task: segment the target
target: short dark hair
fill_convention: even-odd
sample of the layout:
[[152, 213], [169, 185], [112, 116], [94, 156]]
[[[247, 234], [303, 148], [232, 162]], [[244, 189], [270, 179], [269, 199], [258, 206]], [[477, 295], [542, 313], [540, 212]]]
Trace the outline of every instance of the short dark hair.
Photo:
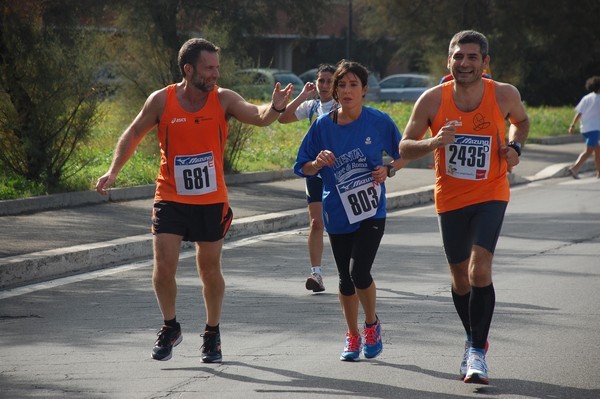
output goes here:
[[590, 92], [598, 92], [600, 89], [600, 76], [592, 76], [586, 80], [585, 88]]
[[185, 64], [191, 64], [194, 66], [200, 55], [201, 51], [206, 51], [215, 53], [220, 51], [220, 48], [208, 41], [204, 39], [200, 38], [192, 38], [185, 42], [180, 49], [178, 55], [178, 65], [181, 73], [185, 78], [185, 73], [184, 68]]
[[362, 87], [367, 86], [368, 82], [368, 78], [369, 72], [367, 68], [358, 62], [343, 59], [337, 64], [337, 68], [333, 76], [332, 93], [332, 97], [338, 102], [337, 92], [338, 84], [341, 79], [348, 73], [352, 73], [356, 75], [361, 82]]
[[480, 53], [484, 59], [489, 53], [489, 43], [486, 37], [481, 33], [474, 30], [464, 30], [455, 34], [451, 40], [449, 46], [449, 55], [452, 55], [455, 47], [459, 44], [463, 44], [472, 43], [480, 45]]
[[320, 73], [327, 72], [333, 74], [335, 73], [336, 69], [333, 65], [329, 64], [320, 64], [318, 67], [316, 74], [316, 77], [318, 77]]

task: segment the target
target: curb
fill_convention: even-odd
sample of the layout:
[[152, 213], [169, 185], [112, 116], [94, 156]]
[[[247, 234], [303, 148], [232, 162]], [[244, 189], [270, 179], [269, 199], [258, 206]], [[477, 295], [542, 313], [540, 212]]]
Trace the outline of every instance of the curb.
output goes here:
[[[81, 273], [106, 268], [152, 256], [152, 234], [144, 234], [114, 240], [39, 252], [0, 259], [0, 289], [6, 289], [76, 273]], [[308, 220], [306, 208], [253, 216], [234, 220], [226, 236], [226, 240], [255, 235], [270, 233], [291, 228], [308, 226]], [[428, 186], [423, 188], [392, 193], [387, 196], [387, 210], [404, 208], [433, 202], [433, 186]], [[195, 247], [193, 243], [184, 242], [181, 249], [187, 249]]]
[[[68, 207], [80, 206], [97, 204], [107, 202], [115, 202], [151, 198], [154, 196], [155, 188], [155, 184], [144, 185], [131, 187], [113, 188], [110, 189], [107, 196], [103, 196], [92, 190], [86, 191], [55, 194], [11, 200], [4, 200], [0, 201], [0, 216], [12, 216]], [[297, 178], [291, 169], [285, 170], [251, 173], [230, 174], [226, 175], [225, 179], [227, 185], [235, 185], [245, 183], [257, 183]]]
[[[555, 178], [567, 177], [571, 176], [568, 169], [574, 163], [570, 162], [565, 163], [560, 163], [548, 166], [544, 169], [532, 176], [521, 178], [527, 182], [531, 182], [548, 179]], [[596, 166], [594, 160], [587, 160], [580, 169], [578, 173], [583, 173], [596, 170]]]
[[583, 143], [584, 139], [582, 138], [581, 134], [574, 134], [572, 135], [557, 136], [538, 138], [528, 138], [526, 144], [535, 144], [552, 145], [556, 145], [572, 143]]
[[[109, 241], [44, 251], [0, 259], [0, 289], [6, 289], [72, 274], [81, 273], [106, 268], [152, 256], [152, 235], [148, 233]], [[309, 226], [306, 208], [263, 214], [234, 220], [226, 236], [226, 240], [275, 232], [285, 229]], [[387, 194], [387, 207], [388, 211], [432, 203], [434, 199], [434, 184], [416, 189], [397, 192]], [[569, 176], [568, 168], [572, 163], [550, 165], [533, 176], [524, 177], [511, 173], [507, 176], [511, 186], [530, 183], [536, 181]], [[125, 196], [122, 192], [128, 191], [127, 197], [144, 194], [149, 190], [153, 193], [154, 185], [111, 190], [111, 199], [121, 198]], [[287, 176], [286, 172], [271, 172], [254, 177], [264, 179], [259, 181], [272, 181], [275, 176]], [[595, 163], [589, 161], [581, 168], [581, 172], [595, 170]], [[181, 249], [190, 249], [194, 247], [193, 243], [184, 242]], [[96, 197], [100, 197], [96, 192], [89, 192]], [[73, 204], [77, 200], [71, 200]]]

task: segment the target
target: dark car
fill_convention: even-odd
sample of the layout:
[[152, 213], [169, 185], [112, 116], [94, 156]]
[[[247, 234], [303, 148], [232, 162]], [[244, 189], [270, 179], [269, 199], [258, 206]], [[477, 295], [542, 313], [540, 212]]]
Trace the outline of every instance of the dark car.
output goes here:
[[385, 101], [398, 102], [402, 101], [409, 102], [413, 102], [417, 100], [424, 91], [433, 86], [432, 78], [430, 76], [422, 74], [394, 74], [386, 77], [379, 82], [381, 89], [381, 101]]
[[300, 78], [290, 71], [268, 68], [255, 68], [240, 70], [235, 73], [235, 80], [233, 86], [243, 97], [247, 98], [265, 100], [270, 99], [276, 82], [280, 82], [283, 89], [290, 82], [293, 86], [293, 91], [292, 98], [296, 97], [302, 90], [304, 84]]
[[[380, 87], [379, 83], [377, 79], [373, 74], [369, 74], [368, 81], [368, 89], [365, 98], [366, 101], [372, 101], [370, 102], [380, 101]], [[316, 78], [317, 68], [315, 68], [306, 71], [299, 75], [300, 78], [304, 83], [309, 82], [315, 82]]]

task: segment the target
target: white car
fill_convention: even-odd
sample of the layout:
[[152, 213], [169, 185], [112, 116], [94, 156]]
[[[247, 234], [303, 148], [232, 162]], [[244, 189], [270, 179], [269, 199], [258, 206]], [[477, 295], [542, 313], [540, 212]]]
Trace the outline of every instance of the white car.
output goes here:
[[394, 74], [386, 77], [379, 82], [381, 90], [381, 101], [400, 102], [400, 101], [409, 102], [415, 102], [425, 90], [433, 86], [433, 82], [431, 76], [420, 74]]

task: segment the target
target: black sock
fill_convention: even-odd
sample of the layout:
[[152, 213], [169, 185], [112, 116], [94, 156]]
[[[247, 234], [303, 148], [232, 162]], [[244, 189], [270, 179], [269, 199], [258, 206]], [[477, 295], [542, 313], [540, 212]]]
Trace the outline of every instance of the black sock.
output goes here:
[[471, 335], [471, 328], [469, 316], [469, 310], [470, 292], [464, 295], [459, 295], [452, 289], [451, 291], [454, 304], [457, 312], [467, 335], [469, 338]]
[[175, 328], [178, 327], [178, 324], [176, 320], [176, 317], [172, 318], [174, 319], [168, 320], [164, 320], [164, 325]]
[[482, 351], [485, 347], [493, 315], [495, 304], [495, 293], [493, 283], [486, 287], [472, 287], [469, 309], [471, 324], [472, 347], [482, 349]]
[[376, 325], [379, 320], [377, 314], [376, 317], [376, 321], [374, 323], [370, 324], [366, 323], [366, 320], [365, 322], [365, 326], [368, 327], [372, 327]]
[[215, 332], [215, 333], [219, 332], [219, 324], [213, 327], [214, 326], [209, 326], [207, 323], [205, 326], [205, 331], [208, 332]]

